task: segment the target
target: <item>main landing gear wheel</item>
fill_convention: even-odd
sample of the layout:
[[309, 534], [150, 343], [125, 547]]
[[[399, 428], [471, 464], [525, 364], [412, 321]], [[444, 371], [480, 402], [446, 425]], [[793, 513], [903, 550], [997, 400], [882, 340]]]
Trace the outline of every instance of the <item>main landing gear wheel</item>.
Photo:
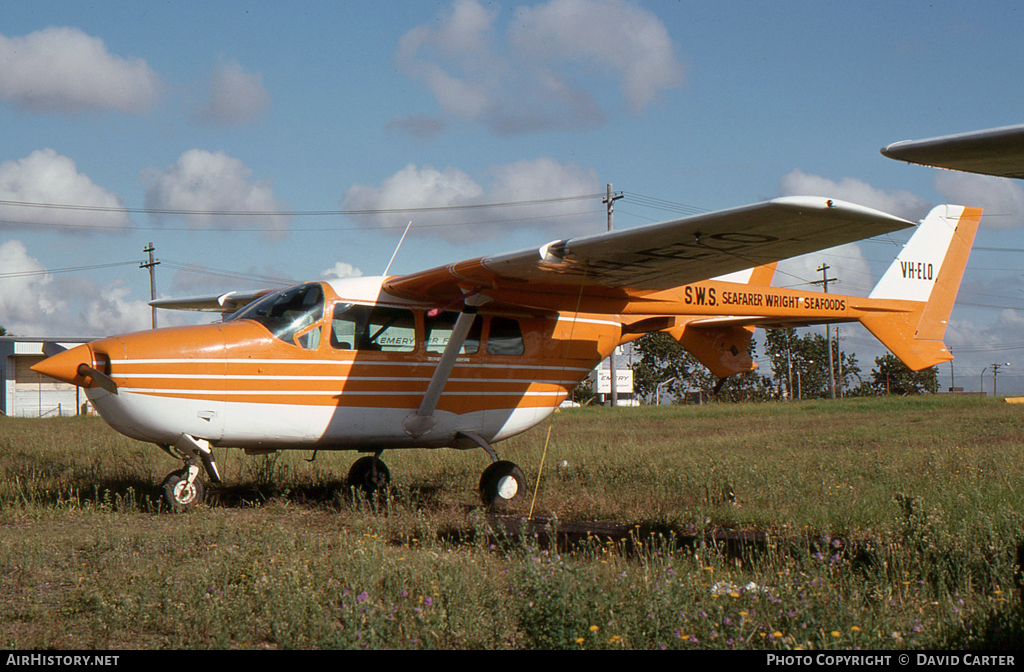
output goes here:
[[183, 511], [195, 507], [205, 499], [205, 488], [202, 482], [197, 476], [190, 485], [188, 479], [188, 468], [168, 474], [162, 485], [164, 500], [173, 511]]
[[483, 472], [480, 482], [480, 491], [484, 505], [491, 506], [509, 504], [520, 500], [527, 487], [525, 476], [521, 470], [515, 463], [508, 461], [497, 461], [488, 466]]
[[363, 491], [368, 496], [387, 489], [390, 483], [390, 474], [386, 465], [376, 456], [364, 456], [354, 462], [348, 474], [347, 483], [349, 488], [357, 488]]

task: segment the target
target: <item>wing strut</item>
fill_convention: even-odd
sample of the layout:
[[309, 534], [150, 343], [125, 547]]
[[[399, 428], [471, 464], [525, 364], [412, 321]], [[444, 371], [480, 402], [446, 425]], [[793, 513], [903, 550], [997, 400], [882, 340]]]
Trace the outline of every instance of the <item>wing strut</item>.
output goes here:
[[491, 300], [489, 297], [478, 294], [465, 296], [463, 308], [456, 321], [453, 330], [419, 407], [416, 413], [409, 416], [403, 421], [403, 427], [407, 434], [415, 438], [422, 436], [430, 431], [436, 426], [437, 422], [433, 415], [441, 395], [472, 325], [480, 306]]

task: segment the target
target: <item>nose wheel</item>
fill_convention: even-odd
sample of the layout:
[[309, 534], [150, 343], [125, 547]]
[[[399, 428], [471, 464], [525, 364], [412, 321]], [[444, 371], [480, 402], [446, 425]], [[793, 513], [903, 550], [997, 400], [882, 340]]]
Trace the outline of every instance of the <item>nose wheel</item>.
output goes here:
[[172, 511], [183, 511], [194, 507], [203, 502], [205, 495], [205, 486], [199, 478], [200, 466], [204, 468], [210, 480], [215, 483], [221, 483], [220, 474], [209, 441], [183, 434], [175, 444], [160, 446], [171, 456], [184, 461], [184, 468], [168, 475], [162, 485], [164, 501]]
[[191, 466], [179, 471], [173, 472], [166, 477], [162, 485], [164, 500], [171, 510], [180, 512], [195, 507], [205, 499], [205, 487], [198, 477], [198, 467]]

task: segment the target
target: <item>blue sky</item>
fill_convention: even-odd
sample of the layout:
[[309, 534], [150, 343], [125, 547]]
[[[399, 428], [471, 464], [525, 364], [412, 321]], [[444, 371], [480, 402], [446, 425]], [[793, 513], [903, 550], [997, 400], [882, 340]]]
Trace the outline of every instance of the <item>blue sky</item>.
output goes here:
[[[92, 211], [0, 205], [0, 324], [20, 335], [104, 335], [148, 326], [148, 275], [137, 267], [147, 241], [156, 244], [158, 295], [184, 296], [352, 273], [381, 274], [408, 220], [414, 225], [391, 270], [400, 274], [483, 254], [512, 250], [606, 227], [600, 199], [503, 208], [349, 216], [299, 213], [479, 205], [602, 193], [608, 182], [627, 196], [616, 204], [617, 229], [683, 215], [688, 207], [712, 211], [784, 195], [815, 194], [850, 200], [915, 220], [945, 201], [987, 208], [947, 337], [956, 354], [956, 384], [977, 390], [983, 366], [1011, 362], [999, 377], [999, 393], [1024, 392], [1024, 281], [1024, 183], [909, 166], [882, 157], [877, 150], [890, 142], [1023, 123], [1024, 10], [1017, 3], [869, 2], [628, 2], [624, 0], [558, 0], [530, 3], [451, 2], [43, 2], [11, 4], [0, 19], [0, 201], [94, 206]], [[787, 263], [774, 284], [807, 288], [815, 267], [826, 261], [840, 282], [832, 291], [866, 295], [906, 236], [897, 236]], [[882, 350], [863, 329], [843, 328], [844, 349], [857, 352], [865, 373]], [[260, 216], [156, 214], [145, 210], [269, 212]], [[654, 209], [645, 196], [681, 205]], [[162, 325], [188, 318], [162, 312]], [[940, 384], [949, 385], [949, 365], [940, 368]]]

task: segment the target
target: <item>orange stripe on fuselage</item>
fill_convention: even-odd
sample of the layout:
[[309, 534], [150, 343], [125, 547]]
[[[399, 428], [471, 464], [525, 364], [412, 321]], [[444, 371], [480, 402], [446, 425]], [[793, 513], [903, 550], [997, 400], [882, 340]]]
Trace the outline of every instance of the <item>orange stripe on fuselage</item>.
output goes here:
[[[422, 340], [414, 352], [390, 352], [335, 350], [325, 343], [312, 351], [272, 338], [263, 327], [253, 322], [239, 321], [207, 326], [164, 329], [104, 339], [93, 344], [95, 350], [110, 357], [109, 373], [124, 393], [230, 402], [325, 406], [418, 409], [441, 354], [425, 350]], [[518, 356], [491, 355], [484, 352], [459, 356], [437, 408], [456, 413], [522, 408], [551, 407], [562, 401], [613, 346], [619, 335], [619, 324], [605, 319], [579, 319], [576, 324], [554, 319], [522, 318], [525, 353]]]

